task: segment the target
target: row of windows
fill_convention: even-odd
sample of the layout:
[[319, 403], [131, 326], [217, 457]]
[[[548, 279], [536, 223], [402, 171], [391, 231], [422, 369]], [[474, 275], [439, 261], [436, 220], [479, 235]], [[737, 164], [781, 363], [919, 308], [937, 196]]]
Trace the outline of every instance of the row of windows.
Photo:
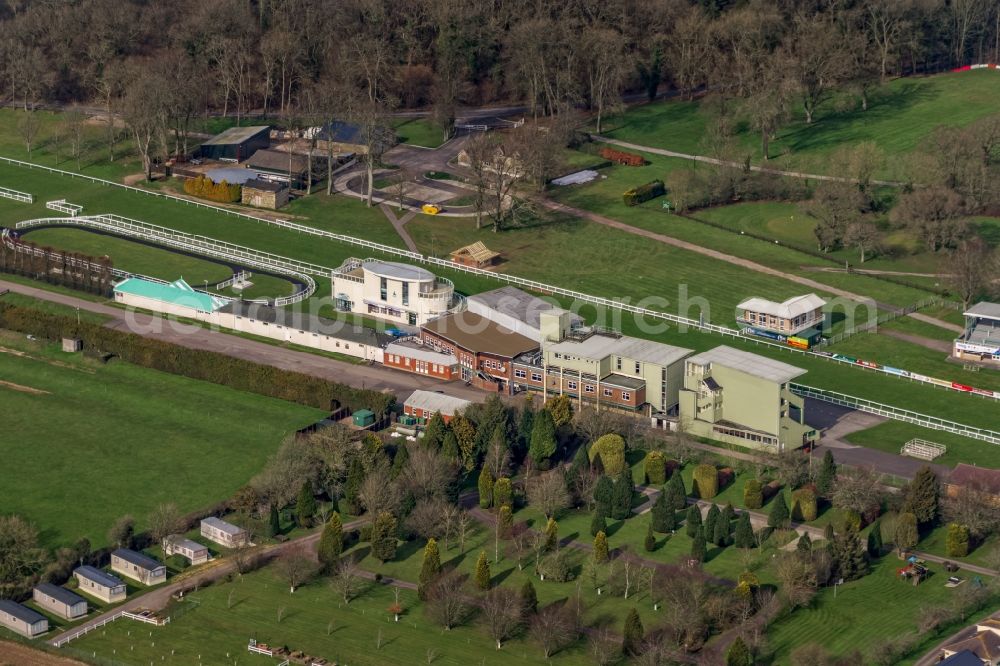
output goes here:
[[[297, 330], [298, 334], [304, 335], [307, 333], [303, 330], [297, 329], [290, 329], [293, 330]], [[269, 322], [260, 321], [263, 327], [268, 327], [270, 326]], [[284, 330], [285, 326], [276, 324], [275, 327], [279, 330]], [[319, 337], [319, 333], [311, 333], [311, 337], [317, 338]], [[350, 343], [344, 343], [344, 349], [350, 349]], [[335, 346], [339, 349], [341, 345], [339, 341], [335, 341]], [[257, 320], [249, 319], [250, 323], [257, 323]], [[242, 317], [238, 316], [237, 315], [236, 320], [242, 320]], [[325, 338], [330, 339], [330, 336], [322, 336]]]

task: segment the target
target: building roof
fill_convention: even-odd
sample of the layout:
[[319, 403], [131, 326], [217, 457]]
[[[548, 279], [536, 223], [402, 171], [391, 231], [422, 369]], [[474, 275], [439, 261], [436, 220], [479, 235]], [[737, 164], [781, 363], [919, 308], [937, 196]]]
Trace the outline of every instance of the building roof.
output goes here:
[[270, 126], [248, 126], [246, 127], [233, 127], [226, 130], [206, 141], [201, 145], [223, 145], [238, 144], [254, 137], [262, 132], [270, 132]]
[[241, 534], [244, 530], [237, 526], [213, 516], [202, 519], [201, 523], [206, 524], [218, 530], [230, 535], [235, 536]]
[[223, 180], [230, 184], [238, 184], [242, 185], [253, 179], [257, 178], [257, 173], [252, 170], [240, 167], [221, 167], [223, 168], [211, 169], [204, 174], [215, 183], [223, 182]]
[[643, 339], [599, 333], [595, 333], [581, 340], [569, 338], [546, 347], [546, 350], [568, 355], [599, 361], [610, 356], [618, 356], [642, 362], [668, 366], [691, 354], [692, 350]]
[[968, 650], [962, 650], [943, 660], [944, 661], [937, 662], [937, 666], [983, 666], [983, 660]]
[[72, 591], [60, 586], [55, 585], [51, 583], [39, 583], [34, 589], [46, 596], [55, 599], [55, 600], [68, 606], [72, 606], [82, 602], [86, 603], [86, 600]]
[[364, 139], [361, 133], [361, 128], [357, 125], [341, 121], [333, 121], [320, 128], [317, 128], [316, 137], [319, 140], [351, 144], [364, 144]]
[[73, 575], [79, 575], [99, 585], [110, 588], [121, 587], [125, 585], [119, 578], [109, 573], [88, 565], [84, 565], [76, 568]]
[[513, 358], [523, 353], [537, 349], [540, 345], [535, 341], [489, 320], [482, 316], [470, 311], [463, 311], [434, 319], [423, 326], [425, 331], [449, 341], [461, 348], [472, 352], [487, 353], [502, 357]]
[[995, 660], [1000, 659], [1000, 635], [991, 631], [982, 631], [970, 637], [945, 646], [944, 645], [943, 650], [958, 652], [967, 651], [971, 652], [983, 660], [991, 660], [987, 663], [994, 663]]
[[257, 178], [253, 178], [243, 182], [243, 187], [248, 189], [273, 192], [277, 193], [288, 188], [287, 184], [265, 180]]
[[363, 263], [363, 269], [380, 277], [385, 277], [399, 280], [412, 281], [418, 281], [435, 280], [435, 275], [426, 269], [408, 264], [386, 261], [379, 261], [367, 261]]
[[966, 316], [970, 316], [1000, 320], [1000, 303], [980, 302], [972, 307], [963, 314]]
[[346, 321], [330, 319], [302, 312], [288, 310], [283, 308], [277, 309], [263, 304], [238, 301], [232, 301], [220, 309], [221, 312], [302, 331], [331, 337], [349, 342], [376, 347], [381, 347], [391, 340], [391, 336], [380, 332], [375, 329], [352, 324]]
[[244, 163], [251, 168], [281, 174], [287, 174], [290, 170], [293, 175], [305, 172], [308, 168], [308, 156], [274, 149], [259, 149]]
[[[512, 318], [536, 329], [540, 327], [540, 314], [545, 313], [561, 313], [566, 311], [549, 302], [512, 286], [507, 286], [467, 297], [467, 307], [471, 311], [484, 316], [489, 316], [484, 312], [489, 309]], [[578, 322], [583, 321], [578, 315], [572, 315], [571, 320]]]
[[806, 373], [803, 369], [759, 355], [722, 345], [713, 349], [691, 357], [686, 362], [698, 365], [717, 364], [738, 370], [751, 375], [774, 382], [783, 383], [787, 382]]
[[960, 486], [988, 492], [1000, 496], [1000, 470], [959, 463], [948, 477], [948, 483], [955, 486]]
[[990, 630], [1000, 634], [1000, 618], [996, 617], [990, 617], [976, 623], [977, 628]]
[[422, 390], [415, 390], [404, 402], [404, 406], [416, 409], [420, 409], [426, 412], [440, 412], [445, 415], [453, 415], [465, 409], [473, 403], [467, 400], [437, 392]]
[[615, 373], [611, 373], [600, 380], [602, 386], [610, 384], [617, 387], [635, 390], [644, 388], [646, 384], [644, 380], [637, 378]]
[[454, 355], [438, 352], [426, 346], [407, 341], [393, 342], [385, 347], [385, 354], [393, 354], [436, 364], [450, 366], [457, 364], [458, 360]]
[[185, 538], [180, 535], [171, 535], [166, 538], [176, 547], [182, 547], [192, 551], [207, 550], [207, 546], [198, 542]]
[[0, 611], [5, 612], [18, 619], [31, 625], [35, 624], [42, 621], [47, 621], [46, 617], [32, 609], [11, 600], [5, 599], [0, 599]]
[[143, 297], [173, 305], [177, 305], [194, 309], [204, 312], [213, 312], [224, 306], [228, 301], [223, 298], [196, 291], [181, 278], [168, 284], [137, 277], [130, 277], [115, 285], [114, 291]]
[[761, 298], [751, 298], [744, 301], [737, 306], [739, 309], [762, 313], [785, 319], [791, 319], [823, 307], [827, 303], [813, 292], [809, 294], [793, 297], [779, 303]]
[[500, 253], [489, 250], [481, 240], [474, 243], [455, 250], [449, 254], [453, 257], [465, 255], [470, 257], [478, 263], [483, 263], [488, 262], [501, 255]]
[[112, 552], [112, 556], [124, 560], [129, 563], [148, 571], [152, 571], [164, 567], [160, 562], [142, 553], [128, 549], [120, 548]]

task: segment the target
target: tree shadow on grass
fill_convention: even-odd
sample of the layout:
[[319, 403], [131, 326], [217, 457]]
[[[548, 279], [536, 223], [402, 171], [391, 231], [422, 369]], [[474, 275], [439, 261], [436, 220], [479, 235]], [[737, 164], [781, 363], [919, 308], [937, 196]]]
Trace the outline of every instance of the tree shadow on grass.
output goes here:
[[610, 537], [617, 533], [624, 525], [625, 521], [621, 520], [617, 520], [608, 523], [605, 532], [606, 536]]
[[414, 555], [423, 548], [425, 543], [418, 539], [412, 539], [414, 540], [405, 541], [401, 546], [397, 548], [395, 560], [400, 561], [406, 560], [410, 557]]

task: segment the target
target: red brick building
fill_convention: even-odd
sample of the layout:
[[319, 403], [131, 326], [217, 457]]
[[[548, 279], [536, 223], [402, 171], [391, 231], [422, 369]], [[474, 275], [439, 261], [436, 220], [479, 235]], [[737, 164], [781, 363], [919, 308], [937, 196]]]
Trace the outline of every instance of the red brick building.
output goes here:
[[472, 312], [464, 311], [430, 321], [421, 328], [421, 339], [424, 345], [442, 353], [452, 355], [458, 360], [459, 378], [485, 390], [496, 392], [512, 392], [514, 359], [539, 350], [539, 343]]
[[383, 362], [385, 366], [408, 372], [437, 378], [446, 381], [459, 379], [459, 367], [457, 358], [452, 354], [448, 354], [437, 351], [425, 345], [409, 341], [389, 343], [384, 351]]
[[454, 417], [472, 404], [470, 401], [433, 391], [416, 390], [404, 401], [403, 410], [405, 414], [412, 416], [425, 423], [432, 418], [435, 413], [440, 413], [445, 423], [449, 423]]

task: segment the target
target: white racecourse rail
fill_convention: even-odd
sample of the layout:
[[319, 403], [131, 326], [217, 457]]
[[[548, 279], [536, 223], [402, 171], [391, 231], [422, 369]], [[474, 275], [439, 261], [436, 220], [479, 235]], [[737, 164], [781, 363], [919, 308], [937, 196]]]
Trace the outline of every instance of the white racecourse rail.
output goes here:
[[808, 355], [855, 368], [878, 372], [904, 380], [923, 383], [940, 388], [1000, 402], [1000, 391], [974, 393], [955, 386], [948, 386], [919, 377], [906, 378], [891, 372], [882, 372], [881, 368], [867, 367], [807, 350], [803, 350], [754, 337], [745, 336], [738, 330], [664, 312], [640, 307], [617, 300], [587, 294], [504, 273], [498, 273], [456, 264], [450, 261], [346, 235], [325, 231], [297, 223], [260, 217], [214, 205], [158, 192], [125, 185], [111, 181], [0, 156], [0, 162], [31, 169], [37, 169], [131, 191], [140, 194], [204, 208], [220, 213], [360, 247], [421, 263], [440, 266], [452, 270], [475, 274], [544, 293], [559, 295], [595, 305], [619, 310], [708, 332], [749, 341], [781, 350], [788, 353]]

